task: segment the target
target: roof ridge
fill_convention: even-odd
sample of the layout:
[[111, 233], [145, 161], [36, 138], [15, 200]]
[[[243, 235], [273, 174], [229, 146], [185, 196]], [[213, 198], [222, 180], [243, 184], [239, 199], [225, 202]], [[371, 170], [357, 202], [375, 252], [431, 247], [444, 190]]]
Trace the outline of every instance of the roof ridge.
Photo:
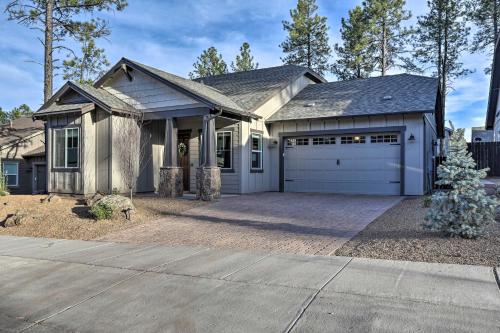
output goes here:
[[300, 68], [304, 70], [310, 70], [309, 68], [302, 66], [291, 64], [281, 64], [283, 65], [279, 65], [273, 66], [260, 68], [244, 71], [238, 71], [219, 74], [203, 77], [192, 79], [194, 81], [201, 80], [209, 78], [222, 77], [222, 76], [235, 75], [239, 75], [252, 72], [256, 72], [265, 70], [274, 69], [285, 67], [293, 67]]

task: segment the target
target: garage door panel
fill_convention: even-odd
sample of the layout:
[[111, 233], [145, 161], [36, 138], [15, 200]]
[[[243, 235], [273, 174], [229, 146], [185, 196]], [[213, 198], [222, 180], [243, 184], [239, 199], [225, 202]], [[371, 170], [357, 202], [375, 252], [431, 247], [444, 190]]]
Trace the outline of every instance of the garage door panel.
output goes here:
[[288, 147], [285, 151], [284, 164], [284, 190], [290, 192], [312, 192], [377, 194], [400, 195], [400, 146], [393, 143], [370, 143], [370, 136], [366, 136], [365, 143], [341, 144], [341, 137], [337, 135], [335, 144], [313, 145], [313, 139], [309, 139], [309, 145]]

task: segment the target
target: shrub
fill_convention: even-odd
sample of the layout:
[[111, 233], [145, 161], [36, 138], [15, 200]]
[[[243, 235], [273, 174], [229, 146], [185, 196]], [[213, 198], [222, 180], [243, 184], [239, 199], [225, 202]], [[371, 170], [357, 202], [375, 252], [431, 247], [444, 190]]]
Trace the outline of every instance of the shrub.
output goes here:
[[430, 196], [425, 196], [422, 200], [423, 207], [427, 208], [431, 206], [432, 202], [432, 197]]
[[4, 176], [3, 170], [0, 169], [0, 196], [4, 196], [9, 194], [6, 183], [5, 178], [5, 174]]
[[467, 149], [467, 144], [464, 137], [464, 129], [455, 130], [452, 125], [453, 131], [450, 140], [449, 153], [446, 160], [437, 168], [438, 178], [437, 185], [449, 185], [452, 190], [436, 192], [432, 197], [431, 209], [426, 217], [428, 223], [426, 227], [431, 230], [442, 231], [449, 235], [456, 235], [466, 238], [474, 238], [484, 235], [486, 226], [494, 220], [497, 203], [496, 199], [486, 195], [481, 179], [486, 177], [486, 169], [476, 171], [476, 164]]
[[100, 220], [110, 219], [113, 217], [114, 209], [112, 206], [106, 203], [98, 202], [91, 207], [90, 212], [95, 219]]

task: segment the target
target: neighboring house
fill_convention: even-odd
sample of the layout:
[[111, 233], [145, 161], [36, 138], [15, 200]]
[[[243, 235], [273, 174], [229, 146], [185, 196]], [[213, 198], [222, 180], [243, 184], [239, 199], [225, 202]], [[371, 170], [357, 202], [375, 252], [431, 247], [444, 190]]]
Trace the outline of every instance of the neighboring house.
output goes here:
[[[437, 140], [444, 135], [444, 128], [437, 79], [406, 74], [331, 83], [307, 68], [289, 65], [221, 75], [191, 81], [124, 58], [91, 87], [68, 82], [34, 115], [47, 122], [48, 192], [87, 194], [97, 192], [126, 191], [119, 159], [122, 144], [116, 134], [130, 118], [126, 115], [141, 113], [145, 121], [141, 143], [147, 147], [147, 154], [140, 164], [142, 172], [136, 184], [136, 192], [157, 191], [169, 195], [179, 194], [177, 180], [182, 186], [181, 191], [204, 191], [207, 186], [216, 189], [220, 180], [222, 193], [247, 193], [267, 191], [348, 193], [358, 194], [421, 195], [429, 191], [432, 172], [432, 158], [436, 154]], [[180, 142], [187, 148], [184, 154], [177, 154]]]
[[493, 139], [494, 135], [493, 130], [487, 130], [483, 127], [472, 127], [471, 132], [471, 142], [490, 142], [494, 141]]
[[46, 191], [45, 145], [45, 133], [43, 121], [39, 120], [35, 121], [30, 117], [22, 117], [0, 126], [0, 157], [2, 169], [9, 192], [15, 194], [23, 194], [42, 193]]

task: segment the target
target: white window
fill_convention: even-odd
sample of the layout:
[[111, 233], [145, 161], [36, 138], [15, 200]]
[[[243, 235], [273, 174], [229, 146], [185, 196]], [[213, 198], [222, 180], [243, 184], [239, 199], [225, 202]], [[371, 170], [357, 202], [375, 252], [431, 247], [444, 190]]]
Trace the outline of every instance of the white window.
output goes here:
[[79, 128], [67, 128], [63, 129], [54, 129], [54, 168], [79, 168]]
[[11, 187], [12, 186], [18, 186], [19, 176], [19, 163], [17, 162], [9, 162], [5, 161], [7, 162], [3, 162], [2, 171], [3, 169], [3, 174], [5, 178], [5, 182], [7, 186]]
[[254, 133], [252, 133], [251, 136], [251, 170], [261, 170], [263, 169], [262, 164], [262, 134]]
[[218, 166], [222, 169], [232, 169], [232, 131], [226, 131], [224, 132], [217, 132], [217, 162]]
[[365, 136], [342, 136], [341, 139], [341, 144], [362, 144], [366, 143], [366, 139]]
[[377, 135], [375, 136], [371, 136], [371, 143], [397, 143], [398, 141], [398, 136], [396, 135]]

